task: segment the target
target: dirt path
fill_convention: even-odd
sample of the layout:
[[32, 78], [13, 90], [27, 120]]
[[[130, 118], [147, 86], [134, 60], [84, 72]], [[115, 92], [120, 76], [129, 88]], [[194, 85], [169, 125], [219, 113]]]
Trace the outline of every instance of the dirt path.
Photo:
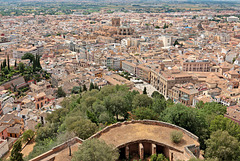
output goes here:
[[23, 150], [21, 152], [23, 155], [23, 157], [27, 156], [33, 149], [33, 147], [34, 147], [36, 143], [34, 142], [30, 142], [32, 143], [27, 144]]

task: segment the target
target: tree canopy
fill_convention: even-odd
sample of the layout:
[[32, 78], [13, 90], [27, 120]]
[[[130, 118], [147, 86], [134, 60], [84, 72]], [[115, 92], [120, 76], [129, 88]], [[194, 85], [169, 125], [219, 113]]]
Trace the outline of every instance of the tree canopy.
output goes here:
[[57, 94], [58, 99], [60, 97], [66, 97], [66, 94], [62, 88], [63, 87], [58, 87]]
[[23, 161], [23, 154], [21, 153], [22, 147], [21, 140], [17, 140], [14, 144], [11, 152], [10, 161]]
[[31, 64], [35, 58], [33, 54], [31, 53], [26, 53], [22, 56], [22, 60], [29, 59], [30, 61]]
[[[71, 133], [83, 139], [87, 139], [99, 130], [109, 125], [119, 121], [132, 120], [132, 119], [137, 120], [149, 119], [162, 121], [174, 124], [183, 128], [191, 132], [199, 137], [201, 148], [207, 152], [210, 146], [207, 144], [206, 140], [210, 139], [210, 136], [219, 129], [225, 131], [230, 135], [239, 141], [239, 136], [240, 130], [236, 123], [233, 122], [229, 119], [223, 116], [226, 111], [226, 107], [220, 104], [214, 102], [202, 104], [197, 108], [186, 107], [184, 104], [174, 104], [171, 99], [166, 100], [162, 95], [157, 92], [154, 93], [152, 98], [145, 94], [140, 94], [136, 91], [130, 91], [126, 85], [106, 86], [100, 89], [96, 89], [92, 84], [92, 89], [87, 91], [86, 89], [79, 93], [78, 91], [80, 87], [73, 88], [74, 94], [69, 97], [65, 97], [61, 104], [62, 108], [54, 111], [47, 116], [47, 124], [43, 127], [39, 127], [36, 133], [36, 145], [33, 151], [29, 156], [30, 159], [50, 149], [58, 143], [60, 135]], [[209, 155], [207, 159], [210, 160], [220, 156]], [[222, 144], [216, 144], [220, 146]]]
[[233, 161], [240, 160], [240, 144], [236, 138], [230, 135], [229, 134], [227, 131], [223, 131], [219, 130], [217, 131], [212, 133], [210, 137], [211, 138], [206, 141], [207, 148], [206, 149], [205, 156], [208, 158], [218, 158], [219, 161]]
[[78, 151], [73, 154], [73, 156], [72, 161], [81, 161], [79, 160], [86, 161], [115, 161], [118, 159], [119, 155], [118, 151], [111, 146], [108, 145], [103, 141], [96, 139], [86, 140], [81, 146], [80, 145]]

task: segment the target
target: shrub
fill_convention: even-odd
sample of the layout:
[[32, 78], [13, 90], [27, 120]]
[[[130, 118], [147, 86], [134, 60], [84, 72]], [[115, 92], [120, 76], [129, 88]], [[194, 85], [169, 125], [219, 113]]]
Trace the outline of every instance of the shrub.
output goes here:
[[176, 144], [180, 142], [182, 140], [183, 134], [181, 131], [173, 131], [171, 134], [171, 138], [172, 142], [176, 143]]
[[151, 157], [151, 160], [149, 161], [156, 161], [157, 159], [157, 154], [153, 154]]
[[160, 154], [156, 155], [158, 154], [153, 154], [151, 157], [150, 161], [168, 161], [168, 159], [162, 154]]

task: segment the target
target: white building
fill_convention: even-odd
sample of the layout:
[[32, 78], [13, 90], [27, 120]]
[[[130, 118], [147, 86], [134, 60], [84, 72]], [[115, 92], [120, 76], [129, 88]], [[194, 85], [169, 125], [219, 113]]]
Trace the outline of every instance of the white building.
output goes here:
[[231, 16], [227, 18], [227, 21], [230, 22], [235, 22], [239, 21], [239, 18], [234, 16]]
[[0, 158], [9, 151], [9, 149], [7, 140], [0, 139]]
[[162, 36], [158, 39], [162, 40], [164, 47], [168, 47], [172, 46], [173, 43], [172, 42], [173, 40], [171, 36]]

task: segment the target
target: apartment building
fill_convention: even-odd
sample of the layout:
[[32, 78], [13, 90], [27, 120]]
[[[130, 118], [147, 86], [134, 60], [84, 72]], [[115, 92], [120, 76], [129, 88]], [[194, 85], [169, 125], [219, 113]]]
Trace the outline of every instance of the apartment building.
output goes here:
[[165, 98], [169, 98], [169, 89], [170, 89], [176, 85], [174, 84], [181, 84], [191, 82], [193, 82], [193, 80], [192, 76], [187, 73], [177, 70], [159, 71], [153, 71], [152, 69], [151, 74], [151, 85], [153, 85], [159, 92], [165, 96]]
[[122, 70], [132, 74], [135, 75], [136, 73], [136, 65], [132, 63], [127, 61], [123, 61], [122, 64]]
[[138, 65], [136, 68], [136, 76], [141, 79], [149, 83], [150, 81], [151, 69], [146, 67], [143, 65]]
[[184, 71], [188, 71], [203, 72], [209, 72], [210, 70], [210, 61], [208, 60], [185, 60], [184, 62], [183, 60], [182, 66], [182, 70]]

